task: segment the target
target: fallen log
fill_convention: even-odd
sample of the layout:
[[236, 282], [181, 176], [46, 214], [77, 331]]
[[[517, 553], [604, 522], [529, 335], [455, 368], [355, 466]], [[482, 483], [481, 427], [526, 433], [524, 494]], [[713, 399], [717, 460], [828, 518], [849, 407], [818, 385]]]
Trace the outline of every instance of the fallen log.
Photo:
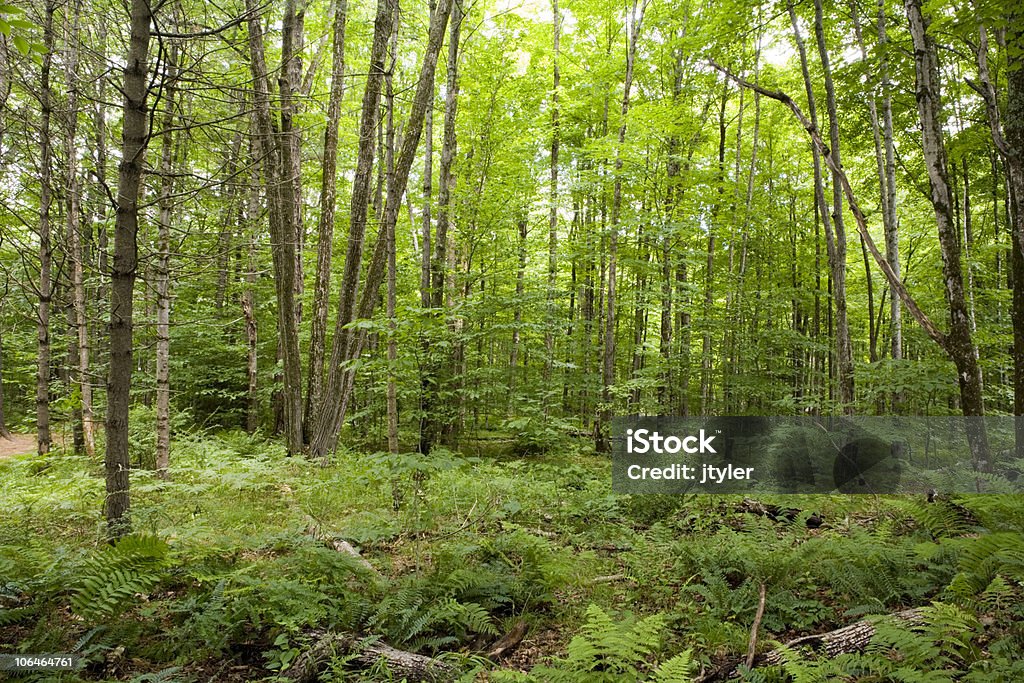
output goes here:
[[486, 654], [487, 658], [494, 660], [499, 659], [507, 654], [520, 644], [527, 632], [528, 628], [526, 622], [520, 620], [510, 631], [496, 642]]
[[289, 668], [281, 674], [281, 679], [297, 683], [315, 683], [325, 671], [326, 666], [333, 657], [348, 657], [352, 666], [361, 669], [368, 669], [383, 661], [391, 675], [397, 680], [406, 680], [412, 682], [442, 683], [456, 679], [456, 672], [451, 665], [431, 657], [397, 649], [379, 641], [375, 637], [364, 638], [348, 633], [324, 632], [314, 632], [315, 642], [308, 650], [298, 656]]
[[[831, 659], [839, 655], [863, 651], [874, 636], [877, 617], [860, 620], [840, 628], [825, 633], [802, 636], [786, 642], [784, 646], [756, 656], [753, 661], [752, 669], [761, 666], [774, 666], [784, 663], [783, 651], [803, 647], [807, 647]], [[744, 663], [743, 658], [734, 659], [696, 679], [697, 683], [709, 683], [713, 681], [724, 681], [740, 676], [739, 666]], [[917, 608], [904, 610], [887, 616], [898, 621], [917, 622], [920, 618], [920, 612]]]
[[[793, 508], [784, 508], [780, 506], [772, 504], [768, 504], [749, 498], [744, 498], [739, 507], [740, 511], [766, 517], [774, 521], [778, 521], [782, 519], [792, 522], [801, 514], [801, 510]], [[809, 528], [817, 528], [822, 526], [824, 519], [817, 513], [813, 513], [806, 519], [806, 526]]]
[[319, 541], [327, 544], [339, 553], [347, 555], [353, 558], [357, 564], [363, 568], [376, 579], [381, 580], [385, 579], [381, 572], [360, 554], [357, 549], [345, 540], [324, 531], [321, 525], [315, 519], [309, 518], [309, 523], [305, 532]]

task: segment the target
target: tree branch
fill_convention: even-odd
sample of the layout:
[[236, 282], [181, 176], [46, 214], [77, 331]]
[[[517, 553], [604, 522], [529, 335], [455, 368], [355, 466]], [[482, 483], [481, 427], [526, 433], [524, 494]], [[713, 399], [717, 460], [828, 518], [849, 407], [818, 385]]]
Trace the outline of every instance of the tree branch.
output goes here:
[[752, 90], [764, 96], [782, 103], [788, 107], [810, 136], [813, 144], [818, 148], [827, 164], [841, 184], [848, 201], [849, 207], [855, 218], [858, 230], [876, 263], [889, 282], [892, 291], [896, 293], [907, 309], [928, 335], [942, 348], [948, 352], [947, 335], [939, 329], [921, 309], [902, 281], [878, 249], [868, 230], [865, 217], [857, 202], [848, 178], [842, 168], [835, 163], [830, 150], [824, 143], [817, 128], [810, 122], [793, 99], [782, 91], [772, 90], [738, 77], [712, 60], [708, 60], [711, 66], [742, 87]]

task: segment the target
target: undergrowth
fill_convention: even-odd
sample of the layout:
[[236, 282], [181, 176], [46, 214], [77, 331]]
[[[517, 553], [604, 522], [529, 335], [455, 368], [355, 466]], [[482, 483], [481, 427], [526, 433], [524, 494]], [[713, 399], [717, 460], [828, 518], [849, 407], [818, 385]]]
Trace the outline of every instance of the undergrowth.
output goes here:
[[[1017, 655], [1024, 650], [1024, 509], [1013, 496], [969, 496], [927, 504], [924, 499], [810, 496], [785, 499], [802, 513], [777, 521], [743, 512], [734, 497], [614, 496], [606, 460], [573, 449], [525, 458], [469, 457], [446, 451], [431, 459], [343, 451], [327, 469], [242, 432], [178, 435], [169, 482], [144, 469], [132, 472], [134, 533], [111, 546], [103, 538], [101, 463], [60, 452], [1, 461], [0, 532], [0, 653], [69, 652], [81, 656], [82, 669], [34, 680], [205, 681], [271, 680], [311, 647], [318, 632], [337, 631], [377, 637], [392, 646], [454, 661], [464, 680], [525, 681], [685, 681], [745, 657], [762, 586], [766, 595], [758, 651], [764, 652], [799, 635], [821, 632], [865, 618], [878, 619], [876, 637], [866, 650], [829, 659], [808, 651], [782, 649], [782, 666], [741, 669], [743, 680], [1011, 681], [1024, 679]], [[495, 665], [480, 655], [521, 620], [529, 630], [518, 654]], [[389, 680], [381, 668], [355, 670], [350, 657], [333, 661], [334, 680]], [[880, 616], [919, 606], [923, 618], [910, 624]], [[333, 546], [347, 540], [375, 569]], [[811, 512], [826, 520], [820, 527], [807, 527]]]

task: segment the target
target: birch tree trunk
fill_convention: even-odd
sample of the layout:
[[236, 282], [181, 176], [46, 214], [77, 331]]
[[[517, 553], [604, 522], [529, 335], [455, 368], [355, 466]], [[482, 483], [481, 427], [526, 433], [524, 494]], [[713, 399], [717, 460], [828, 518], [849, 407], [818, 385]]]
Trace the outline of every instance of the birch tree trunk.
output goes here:
[[[983, 380], [971, 329], [970, 317], [965, 296], [958, 241], [953, 212], [953, 199], [948, 178], [947, 154], [943, 137], [938, 57], [936, 43], [928, 31], [930, 22], [923, 14], [921, 0], [906, 0], [905, 5], [913, 41], [916, 78], [916, 96], [922, 131], [923, 151], [929, 179], [930, 199], [934, 209], [943, 266], [944, 289], [950, 316], [950, 328], [947, 338], [946, 350], [957, 369], [961, 408], [965, 417], [984, 416]], [[975, 466], [985, 470], [989, 470], [987, 436], [981, 421], [969, 420], [968, 436]]]
[[173, 43], [167, 48], [164, 68], [164, 102], [165, 112], [162, 121], [160, 171], [161, 176], [158, 203], [158, 229], [155, 270], [156, 290], [156, 442], [155, 464], [158, 476], [165, 480], [168, 476], [170, 441], [170, 397], [169, 374], [170, 332], [170, 237], [174, 186], [174, 146], [176, 138], [174, 134], [178, 71], [178, 44]]
[[128, 420], [132, 372], [133, 312], [133, 296], [137, 267], [138, 201], [148, 139], [148, 64], [152, 14], [152, 5], [146, 0], [132, 0], [130, 7], [130, 40], [125, 62], [122, 90], [124, 95], [123, 116], [123, 141], [117, 194], [118, 202], [115, 222], [114, 251], [111, 292], [110, 349], [105, 463], [106, 493], [105, 509], [109, 535], [114, 538], [130, 532]]

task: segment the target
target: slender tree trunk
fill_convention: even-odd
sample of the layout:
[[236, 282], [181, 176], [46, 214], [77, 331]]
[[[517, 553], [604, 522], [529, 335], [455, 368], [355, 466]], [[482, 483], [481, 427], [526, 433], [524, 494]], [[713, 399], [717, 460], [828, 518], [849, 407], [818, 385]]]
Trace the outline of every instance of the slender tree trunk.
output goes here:
[[[943, 266], [944, 289], [950, 314], [950, 328], [947, 339], [947, 351], [956, 366], [960, 392], [961, 411], [967, 417], [984, 415], [983, 386], [982, 374], [973, 340], [961, 269], [960, 254], [953, 212], [953, 199], [949, 184], [946, 148], [943, 139], [937, 47], [928, 30], [929, 24], [922, 11], [921, 0], [906, 0], [905, 4], [914, 46], [915, 68], [917, 79], [916, 94], [922, 129], [923, 148], [937, 227]], [[971, 420], [969, 424], [979, 427], [967, 431], [976, 467], [989, 470], [987, 437], [982, 422]]]
[[311, 426], [314, 406], [319, 406], [322, 393], [327, 330], [335, 213], [337, 197], [337, 156], [341, 108], [344, 92], [345, 58], [345, 35], [348, 7], [348, 0], [334, 0], [332, 72], [323, 150], [323, 171], [320, 195], [320, 214], [318, 224], [317, 264], [315, 276], [312, 324], [309, 351], [309, 372], [304, 421], [304, 435], [307, 442], [311, 437]]
[[527, 257], [527, 235], [528, 221], [524, 214], [517, 222], [518, 228], [517, 263], [511, 347], [509, 381], [509, 400], [515, 402], [515, 397], [517, 370], [519, 363], [519, 355], [521, 339], [522, 311], [522, 304], [525, 286], [525, 273]]
[[711, 372], [712, 362], [712, 337], [711, 322], [714, 297], [714, 265], [716, 245], [717, 218], [720, 212], [724, 194], [726, 137], [727, 129], [725, 116], [728, 99], [728, 83], [724, 81], [718, 115], [719, 138], [718, 153], [717, 199], [712, 208], [711, 219], [708, 226], [707, 253], [704, 282], [703, 323], [704, 327], [702, 343], [701, 376], [701, 415], [708, 415], [713, 401], [713, 393]]
[[[451, 197], [455, 186], [456, 178], [453, 172], [453, 165], [457, 149], [456, 120], [458, 104], [459, 84], [458, 66], [460, 33], [462, 20], [461, 5], [462, 0], [454, 0], [451, 9], [448, 51], [445, 106], [443, 121], [443, 135], [439, 170], [436, 231], [431, 258], [431, 283], [430, 287], [432, 315], [440, 319], [445, 318], [442, 310], [445, 301], [449, 252], [449, 231], [452, 221]], [[428, 453], [445, 428], [451, 428], [451, 416], [446, 410], [442, 412], [438, 394], [442, 386], [445, 363], [435, 349], [428, 357], [426, 372], [424, 379], [423, 418], [420, 437], [420, 453]], [[427, 179], [425, 175], [425, 201], [429, 202]]]
[[[550, 380], [552, 364], [554, 359], [554, 330], [555, 320], [554, 301], [557, 276], [558, 244], [558, 172], [560, 136], [559, 105], [560, 74], [559, 67], [561, 19], [558, 0], [552, 0], [553, 22], [553, 51], [551, 117], [551, 129], [549, 203], [549, 224], [545, 335], [545, 350], [544, 379], [546, 384]], [[545, 413], [548, 408], [548, 403], [545, 398], [544, 403]]]
[[90, 342], [86, 302], [87, 298], [84, 276], [85, 252], [81, 221], [81, 188], [77, 158], [77, 142], [79, 106], [79, 89], [77, 72], [79, 60], [80, 3], [74, 1], [68, 30], [65, 63], [68, 97], [65, 127], [65, 136], [67, 155], [65, 180], [66, 192], [67, 232], [71, 262], [72, 316], [74, 335], [72, 355], [77, 364], [73, 369], [75, 380], [79, 388], [82, 443], [85, 454], [91, 459], [95, 454], [95, 435], [92, 387], [90, 372]]
[[637, 16], [637, 0], [633, 0], [630, 14], [626, 65], [621, 110], [621, 121], [618, 133], [618, 144], [616, 148], [615, 171], [611, 219], [609, 229], [608, 268], [607, 293], [605, 302], [606, 310], [602, 372], [602, 407], [598, 443], [598, 451], [607, 452], [611, 447], [609, 430], [612, 414], [612, 403], [611, 388], [615, 382], [615, 356], [616, 352], [615, 337], [616, 323], [617, 249], [622, 203], [622, 174], [623, 162], [621, 149], [625, 141], [637, 43], [648, 0], [645, 0]]
[[[846, 256], [847, 252], [845, 223], [843, 211], [843, 191], [839, 180], [833, 172], [832, 191], [832, 219], [835, 235], [834, 257], [832, 271], [836, 327], [837, 376], [839, 387], [839, 398], [844, 414], [854, 414], [854, 371], [852, 355], [852, 345], [848, 322], [846, 288]], [[829, 118], [829, 133], [832, 156], [835, 165], [841, 168], [839, 126], [835, 91], [824, 31], [822, 0], [815, 0], [815, 35], [824, 77], [826, 96], [826, 106]]]
[[[1013, 296], [1014, 362], [1014, 416], [1024, 416], [1024, 53], [1017, 49], [1008, 52], [1007, 87], [1007, 103], [1005, 125], [1006, 142], [1013, 160], [1014, 176], [1011, 181], [1012, 235], [1012, 253], [1018, 259]], [[1017, 4], [1016, 9], [1011, 11], [1007, 34], [1007, 44], [1019, 47], [1024, 41], [1024, 10]], [[1018, 457], [1024, 457], [1024, 420], [1018, 418], [1016, 440]]]
[[167, 48], [164, 69], [164, 103], [165, 111], [162, 122], [159, 199], [158, 230], [155, 271], [156, 287], [156, 445], [155, 462], [158, 476], [164, 479], [168, 477], [170, 442], [170, 374], [169, 365], [170, 343], [170, 276], [171, 218], [173, 207], [174, 177], [174, 145], [176, 139], [174, 133], [178, 70], [178, 45], [173, 43]]
[[[295, 223], [298, 199], [292, 176], [293, 149], [289, 137], [280, 145], [276, 145], [270, 106], [270, 94], [263, 42], [262, 24], [254, 0], [247, 0], [247, 10], [251, 15], [249, 22], [250, 65], [253, 77], [254, 109], [266, 186], [279, 322], [279, 350], [284, 366], [283, 413], [288, 453], [301, 452], [303, 445], [302, 431], [301, 362], [299, 347], [296, 289], [296, 256], [298, 236]], [[286, 101], [282, 101], [282, 114], [292, 106]], [[288, 79], [283, 68], [282, 80]], [[295, 11], [292, 2], [288, 11]]]
[[51, 445], [49, 394], [50, 368], [50, 311], [53, 292], [51, 226], [51, 211], [53, 207], [53, 190], [52, 186], [53, 156], [51, 136], [52, 98], [51, 83], [51, 68], [55, 45], [53, 21], [55, 8], [52, 0], [48, 0], [45, 5], [44, 32], [45, 51], [42, 62], [40, 85], [41, 124], [40, 133], [42, 152], [40, 166], [39, 272], [37, 326], [36, 410], [38, 454], [43, 455], [49, 452]]
[[[347, 332], [342, 329], [357, 317], [369, 317], [375, 307], [386, 264], [386, 231], [389, 223], [395, 223], [423, 127], [425, 114], [432, 98], [436, 65], [450, 10], [450, 0], [441, 0], [431, 23], [420, 76], [393, 176], [390, 180], [383, 219], [374, 253], [367, 271], [365, 286], [359, 298], [359, 267], [361, 259], [372, 152], [383, 65], [384, 49], [390, 30], [392, 18], [390, 0], [381, 0], [385, 7], [378, 9], [367, 91], [364, 103], [360, 156], [353, 192], [352, 222], [334, 344], [330, 363], [325, 402], [319, 414], [311, 451], [324, 459], [335, 446], [346, 411], [354, 380], [354, 372], [341, 364], [360, 356], [366, 337], [365, 330]], [[365, 189], [359, 186], [365, 139], [369, 139], [365, 162], [366, 172]], [[367, 102], [372, 102], [372, 111], [367, 113]], [[357, 202], [362, 202], [362, 208], [357, 207]]]
[[[255, 287], [257, 280], [257, 255], [255, 231], [260, 212], [258, 185], [258, 174], [255, 163], [251, 160], [252, 168], [245, 217], [253, 233], [248, 236], [248, 251], [245, 284], [240, 301], [245, 325], [247, 346], [247, 392], [246, 431], [251, 434], [255, 432], [259, 425], [258, 366], [258, 327], [255, 312]], [[250, 143], [250, 160], [254, 156]]]
[[105, 467], [107, 492], [105, 508], [109, 536], [116, 538], [130, 531], [128, 420], [132, 371], [133, 313], [133, 296], [137, 267], [138, 202], [148, 140], [148, 67], [152, 6], [147, 0], [132, 0], [130, 7], [130, 40], [125, 62], [122, 91], [124, 95], [122, 149], [117, 195], [118, 201], [115, 223], [114, 251], [111, 293], [110, 346]]

